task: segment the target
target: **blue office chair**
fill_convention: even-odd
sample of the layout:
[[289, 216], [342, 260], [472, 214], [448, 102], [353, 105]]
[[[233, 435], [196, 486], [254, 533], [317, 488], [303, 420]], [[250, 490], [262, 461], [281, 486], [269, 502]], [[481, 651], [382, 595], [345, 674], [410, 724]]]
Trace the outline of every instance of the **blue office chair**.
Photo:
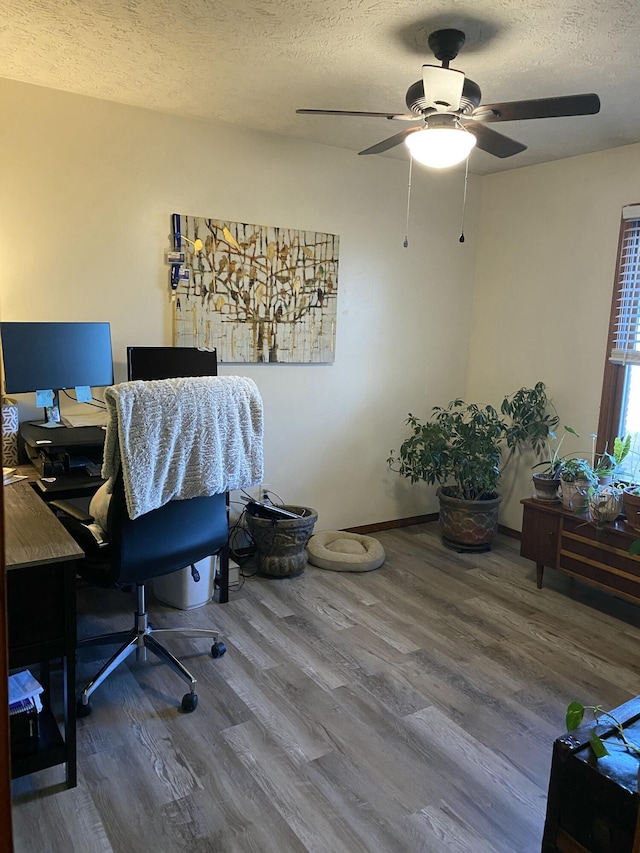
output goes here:
[[85, 552], [85, 559], [76, 563], [78, 575], [97, 586], [131, 588], [137, 590], [137, 604], [133, 629], [80, 640], [78, 648], [115, 643], [122, 645], [84, 688], [78, 702], [78, 716], [87, 716], [91, 711], [90, 697], [100, 684], [136, 650], [138, 660], [146, 660], [146, 650], [151, 651], [189, 684], [190, 690], [182, 697], [182, 712], [191, 712], [197, 707], [196, 679], [173, 654], [160, 643], [157, 638], [174, 636], [207, 638], [212, 639], [211, 656], [221, 657], [227, 650], [215, 630], [185, 628], [159, 629], [150, 626], [146, 610], [145, 585], [149, 580], [184, 568], [216, 553], [228, 569], [228, 522], [226, 493], [172, 501], [133, 520], [128, 515], [121, 472], [116, 478], [108, 510], [106, 537], [102, 540], [96, 537], [89, 526], [93, 519], [65, 501], [51, 502], [51, 506], [63, 513], [60, 519]]

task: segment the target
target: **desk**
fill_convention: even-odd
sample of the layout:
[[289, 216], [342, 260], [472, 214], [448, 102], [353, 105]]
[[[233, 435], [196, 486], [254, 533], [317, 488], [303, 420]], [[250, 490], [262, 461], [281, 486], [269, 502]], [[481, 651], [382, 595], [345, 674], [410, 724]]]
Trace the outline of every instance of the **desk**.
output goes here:
[[[76, 753], [75, 659], [76, 639], [75, 573], [73, 560], [83, 558], [83, 552], [26, 480], [4, 487], [5, 529], [5, 554], [7, 574], [7, 607], [9, 668], [27, 667], [36, 663], [40, 665], [40, 679], [45, 689], [43, 700], [44, 708], [40, 716], [40, 748], [34, 755], [14, 758], [12, 763], [13, 778], [66, 762], [66, 781], [69, 788], [77, 784]], [[62, 659], [63, 675], [64, 739], [49, 707], [51, 702], [50, 662], [55, 659]]]

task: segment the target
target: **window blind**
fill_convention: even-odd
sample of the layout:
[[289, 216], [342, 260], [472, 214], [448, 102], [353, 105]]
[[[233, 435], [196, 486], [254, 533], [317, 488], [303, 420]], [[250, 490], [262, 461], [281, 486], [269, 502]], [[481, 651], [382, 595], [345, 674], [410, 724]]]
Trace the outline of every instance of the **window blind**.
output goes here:
[[628, 205], [623, 208], [623, 228], [619, 253], [617, 276], [617, 290], [618, 294], [612, 344], [609, 360], [616, 364], [640, 364], [640, 205]]

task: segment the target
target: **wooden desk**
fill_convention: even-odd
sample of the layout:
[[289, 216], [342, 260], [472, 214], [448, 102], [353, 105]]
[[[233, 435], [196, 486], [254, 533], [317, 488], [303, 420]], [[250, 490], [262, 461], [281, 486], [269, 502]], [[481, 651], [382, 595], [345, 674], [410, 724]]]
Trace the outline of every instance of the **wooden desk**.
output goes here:
[[[77, 785], [76, 759], [75, 659], [76, 637], [75, 574], [73, 561], [82, 557], [83, 552], [26, 480], [4, 487], [5, 531], [5, 555], [7, 574], [7, 603], [9, 668], [14, 669], [39, 664], [40, 681], [45, 689], [43, 696], [44, 708], [40, 715], [40, 745], [37, 753], [26, 756], [14, 756], [12, 762], [12, 778], [66, 762], [66, 780], [69, 787]], [[51, 709], [53, 699], [50, 676], [50, 662], [57, 659], [62, 661], [64, 684], [63, 688], [64, 738], [60, 732]]]

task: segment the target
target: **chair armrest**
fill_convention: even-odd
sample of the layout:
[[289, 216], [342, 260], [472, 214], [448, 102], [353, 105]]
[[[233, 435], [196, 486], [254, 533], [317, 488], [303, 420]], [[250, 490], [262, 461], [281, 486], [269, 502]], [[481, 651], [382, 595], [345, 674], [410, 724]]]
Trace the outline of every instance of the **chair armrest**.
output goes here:
[[89, 524], [94, 521], [93, 517], [88, 514], [87, 511], [68, 501], [62, 500], [56, 500], [48, 502], [50, 507], [84, 524]]

